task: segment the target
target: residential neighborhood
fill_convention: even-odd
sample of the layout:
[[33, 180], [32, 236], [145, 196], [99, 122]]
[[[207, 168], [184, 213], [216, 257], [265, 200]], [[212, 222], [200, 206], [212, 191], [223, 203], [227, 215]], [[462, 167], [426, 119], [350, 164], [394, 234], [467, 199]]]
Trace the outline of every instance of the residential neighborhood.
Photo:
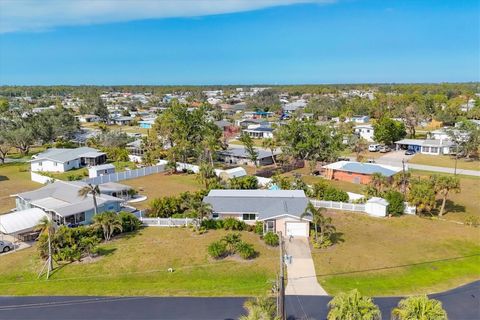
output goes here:
[[480, 318], [480, 75], [478, 71], [478, 4], [449, 1], [274, 1], [114, 1], [74, 0], [37, 2], [20, 0], [0, 3], [0, 319], [101, 320], [125, 319], [352, 320], [475, 320]]

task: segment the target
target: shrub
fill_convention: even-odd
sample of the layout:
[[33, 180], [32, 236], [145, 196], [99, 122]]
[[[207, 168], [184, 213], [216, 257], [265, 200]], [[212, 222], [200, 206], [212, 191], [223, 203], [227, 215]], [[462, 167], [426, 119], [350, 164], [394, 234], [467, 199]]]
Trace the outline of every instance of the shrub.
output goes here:
[[323, 200], [330, 201], [346, 202], [350, 199], [348, 195], [345, 191], [337, 189], [333, 187], [330, 186], [325, 189], [323, 197]]
[[259, 235], [263, 235], [263, 223], [261, 221], [257, 221], [254, 228], [254, 232]]
[[223, 220], [223, 228], [226, 230], [234, 230], [241, 231], [247, 228], [245, 222], [242, 221], [235, 218], [227, 218]]
[[403, 214], [405, 209], [404, 201], [404, 197], [402, 193], [395, 191], [391, 190], [393, 191], [389, 191], [385, 194], [385, 198], [389, 203], [389, 204], [387, 208], [387, 213], [393, 216], [399, 216]]
[[242, 190], [251, 189], [258, 189], [258, 181], [256, 177], [254, 176], [244, 176], [242, 177], [237, 177], [230, 179], [229, 184], [229, 188], [232, 189], [244, 189]]
[[223, 257], [227, 255], [227, 244], [222, 241], [215, 241], [208, 246], [208, 254], [212, 257], [216, 259], [222, 258]]
[[465, 223], [467, 226], [478, 227], [480, 224], [480, 220], [478, 216], [470, 215], [465, 218]]
[[123, 211], [118, 214], [118, 219], [119, 217], [122, 227], [122, 232], [129, 232], [137, 230], [141, 226], [141, 222], [133, 213]]
[[263, 238], [266, 244], [270, 246], [278, 246], [279, 244], [279, 236], [276, 234], [272, 232], [267, 232], [264, 236]]
[[217, 229], [218, 225], [217, 220], [210, 219], [206, 219], [201, 221], [201, 227], [205, 228], [206, 229]]
[[256, 254], [253, 245], [247, 243], [242, 241], [241, 241], [237, 243], [235, 247], [236, 252], [244, 259], [249, 259], [253, 258]]

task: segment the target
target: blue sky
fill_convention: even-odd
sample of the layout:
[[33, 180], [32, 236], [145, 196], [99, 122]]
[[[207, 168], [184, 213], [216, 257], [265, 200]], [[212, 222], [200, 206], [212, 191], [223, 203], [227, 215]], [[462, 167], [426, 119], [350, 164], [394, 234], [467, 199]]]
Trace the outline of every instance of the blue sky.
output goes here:
[[[106, 5], [100, 9], [85, 7], [86, 0], [72, 4], [83, 3], [83, 7], [63, 7], [53, 0], [40, 12], [19, 7], [20, 0], [0, 5], [0, 19], [4, 21], [0, 26], [0, 84], [16, 85], [87, 84], [137, 84], [156, 85], [199, 84], [272, 84], [402, 82], [455, 82], [480, 80], [479, 51], [479, 1], [451, 0], [394, 1], [384, 0], [341, 0], [335, 1], [281, 0], [283, 5], [279, 6], [272, 0], [259, 0], [217, 7], [209, 2], [197, 7], [170, 4], [168, 8], [148, 2], [152, 6], [113, 8]], [[18, 18], [18, 11], [23, 12], [22, 19]]]

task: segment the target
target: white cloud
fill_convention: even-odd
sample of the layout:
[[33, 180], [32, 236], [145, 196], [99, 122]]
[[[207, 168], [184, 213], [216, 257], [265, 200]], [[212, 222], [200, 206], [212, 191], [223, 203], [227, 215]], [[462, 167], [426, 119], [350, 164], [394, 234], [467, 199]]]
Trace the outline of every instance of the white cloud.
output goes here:
[[86, 25], [147, 19], [181, 17], [191, 17], [249, 11], [276, 6], [281, 6], [304, 3], [328, 3], [335, 2], [335, 0], [0, 0], [0, 33], [23, 31], [45, 31], [60, 26]]

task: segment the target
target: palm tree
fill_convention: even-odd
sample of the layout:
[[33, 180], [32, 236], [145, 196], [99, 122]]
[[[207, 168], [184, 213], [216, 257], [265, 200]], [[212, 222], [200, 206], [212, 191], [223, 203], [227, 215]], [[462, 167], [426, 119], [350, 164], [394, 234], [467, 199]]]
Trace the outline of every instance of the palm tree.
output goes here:
[[247, 311], [248, 315], [242, 316], [238, 319], [243, 320], [277, 320], [280, 318], [276, 316], [276, 304], [274, 298], [267, 296], [263, 296], [259, 297], [256, 297], [248, 300], [244, 303], [244, 307]]
[[254, 163], [255, 169], [255, 174], [257, 169], [258, 163], [257, 164], [258, 158], [258, 152], [254, 147], [252, 138], [247, 134], [243, 132], [240, 137], [239, 141], [244, 145], [245, 150], [248, 155], [249, 159]]
[[100, 190], [98, 186], [99, 185], [95, 185], [89, 184], [83, 187], [78, 191], [78, 195], [83, 197], [85, 198], [90, 194], [92, 195], [94, 207], [94, 215], [97, 215], [98, 211], [97, 201], [96, 196], [100, 194]]
[[121, 232], [123, 228], [120, 220], [115, 212], [111, 211], [106, 211], [94, 216], [93, 221], [94, 226], [100, 227], [102, 229], [104, 238], [107, 243], [115, 231], [117, 230]]
[[365, 297], [360, 294], [358, 290], [355, 289], [346, 293], [342, 293], [334, 297], [328, 304], [330, 308], [327, 318], [329, 320], [374, 320], [381, 319], [381, 313], [377, 305], [374, 304], [373, 300], [369, 297]]
[[398, 307], [394, 308], [392, 312], [392, 318], [396, 320], [408, 320], [412, 319], [423, 320], [447, 320], [447, 314], [445, 310], [444, 310], [440, 301], [433, 299], [429, 299], [426, 295], [420, 296], [411, 297], [403, 299], [399, 302]]
[[274, 156], [274, 152], [276, 151], [278, 145], [276, 139], [271, 138], [267, 138], [262, 141], [262, 145], [265, 149], [269, 149], [271, 152], [272, 159], [276, 168], [277, 165], [276, 160]]
[[[312, 216], [312, 222], [314, 223], [314, 227], [315, 241], [321, 244], [324, 242], [324, 236], [336, 231], [332, 223], [332, 218], [323, 216], [323, 212], [326, 212], [326, 208], [321, 207], [317, 208], [310, 202], [309, 202], [306, 209], [302, 214], [301, 219], [306, 216]], [[320, 240], [318, 237], [318, 233], [320, 233]]]
[[442, 198], [442, 204], [440, 209], [439, 216], [442, 216], [444, 212], [445, 208], [446, 201], [450, 191], [453, 191], [457, 193], [460, 192], [460, 181], [458, 177], [456, 176], [439, 176], [435, 179], [435, 192], [440, 194]]
[[188, 211], [194, 215], [196, 220], [196, 226], [197, 232], [199, 228], [203, 219], [208, 216], [212, 213], [212, 210], [211, 205], [200, 200], [195, 199], [191, 198], [189, 202], [187, 203]]
[[380, 173], [374, 172], [371, 177], [370, 185], [375, 191], [375, 196], [380, 196], [383, 192], [388, 183], [387, 178], [383, 175]]
[[217, 177], [213, 166], [207, 163], [201, 163], [199, 167], [199, 171], [197, 177], [200, 183], [204, 184], [206, 189], [208, 189], [210, 185], [214, 180]]
[[48, 247], [48, 255], [46, 263], [39, 275], [39, 277], [41, 276], [46, 265], [47, 269], [47, 273], [46, 278], [48, 279], [50, 275], [50, 274], [53, 270], [53, 261], [52, 254], [53, 256], [52, 243], [52, 238], [54, 235], [56, 231], [53, 221], [46, 216], [45, 216], [41, 219], [40, 219], [39, 223], [36, 228], [37, 231], [40, 231], [40, 234], [45, 234], [47, 235]]

